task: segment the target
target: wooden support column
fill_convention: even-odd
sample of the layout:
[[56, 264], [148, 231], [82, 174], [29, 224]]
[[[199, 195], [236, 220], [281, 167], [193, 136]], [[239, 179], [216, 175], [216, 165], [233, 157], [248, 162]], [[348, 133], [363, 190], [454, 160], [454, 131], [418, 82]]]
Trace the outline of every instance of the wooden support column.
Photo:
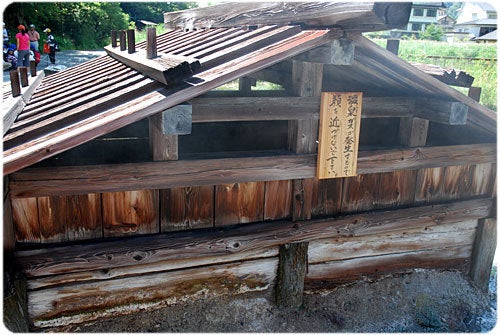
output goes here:
[[147, 28], [146, 45], [147, 60], [148, 59], [152, 59], [157, 57], [157, 49], [156, 32], [156, 28]]
[[21, 83], [21, 87], [25, 87], [29, 86], [28, 73], [28, 68], [26, 67], [18, 67], [18, 69], [20, 76]]
[[19, 96], [21, 93], [21, 88], [18, 70], [16, 69], [17, 70], [10, 71], [10, 79], [12, 96], [15, 97]]
[[113, 48], [117, 47], [117, 32], [116, 30], [112, 30], [111, 33], [111, 45]]
[[475, 100], [475, 101], [479, 102], [480, 101], [481, 91], [482, 93], [482, 88], [480, 87], [475, 87], [473, 86], [468, 89], [468, 96]]
[[494, 257], [496, 248], [497, 228], [496, 219], [490, 218], [479, 220], [478, 227], [474, 244], [471, 260], [470, 277], [475, 284], [484, 291], [488, 293], [488, 286]]
[[418, 118], [414, 117], [403, 117], [400, 119], [399, 136], [399, 140], [401, 144], [405, 146], [412, 147], [425, 146], [427, 138], [429, 122], [428, 120]]
[[296, 308], [301, 306], [303, 302], [304, 281], [307, 270], [307, 265], [308, 259], [307, 255], [308, 251], [308, 242], [300, 242], [281, 245], [279, 248], [279, 258], [276, 288], [276, 302], [279, 307], [292, 307]]
[[[292, 88], [294, 95], [302, 97], [313, 97], [321, 95], [323, 75], [323, 64], [293, 61], [292, 66]], [[317, 144], [319, 121], [318, 119], [308, 119], [304, 120], [289, 120], [288, 139], [289, 150], [293, 152], [301, 154], [317, 152]], [[292, 220], [303, 220], [311, 218], [312, 198], [312, 187], [313, 179], [298, 179], [293, 181], [293, 193], [294, 199], [292, 203]]]
[[150, 143], [154, 161], [177, 160], [178, 158], [178, 135], [185, 135], [191, 133], [192, 119], [192, 105], [178, 105], [160, 113], [159, 113], [149, 118], [150, 126]]
[[126, 40], [126, 31], [124, 30], [120, 30], [119, 34], [120, 48], [121, 51], [125, 51], [127, 49]]
[[128, 31], [127, 29], [127, 41], [128, 53], [130, 54], [135, 52], [135, 32], [133, 29], [129, 29]]

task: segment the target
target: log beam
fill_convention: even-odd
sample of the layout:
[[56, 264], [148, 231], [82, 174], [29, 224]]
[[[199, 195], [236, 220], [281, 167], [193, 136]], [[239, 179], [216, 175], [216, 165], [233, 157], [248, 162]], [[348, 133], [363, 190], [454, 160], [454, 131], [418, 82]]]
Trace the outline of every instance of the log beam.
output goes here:
[[[21, 251], [17, 251], [15, 255], [18, 266], [29, 277], [65, 274], [66, 279], [71, 278], [73, 273], [106, 269], [115, 270], [104, 273], [98, 270], [94, 275], [107, 278], [124, 275], [118, 270], [125, 266], [134, 266], [133, 272], [136, 266], [143, 266], [146, 273], [152, 270], [148, 265], [154, 266], [156, 270], [198, 266], [217, 259], [218, 262], [227, 261], [232, 256], [247, 252], [249, 258], [255, 257], [255, 251], [286, 244], [305, 242], [325, 238], [356, 237], [408, 229], [428, 228], [441, 225], [485, 218], [489, 215], [494, 200], [486, 198], [459, 202], [343, 216], [334, 219], [318, 220], [309, 220], [303, 223], [283, 221], [249, 224], [228, 229], [205, 231], [193, 231], [143, 236], [128, 239], [126, 243], [122, 241], [111, 241], [77, 245], [72, 245]], [[75, 281], [93, 280], [88, 276], [79, 277], [75, 275]], [[241, 259], [241, 256], [233, 260]]]
[[215, 27], [228, 27], [252, 25], [297, 24], [312, 27], [340, 27], [348, 30], [375, 31], [399, 28], [407, 24], [411, 9], [411, 3], [373, 2], [319, 2], [312, 5], [308, 2], [242, 2], [236, 3], [216, 5], [207, 7], [173, 12], [164, 14], [164, 21], [167, 27], [171, 29], [179, 28], [184, 29]]
[[448, 101], [433, 99], [422, 99], [419, 104], [416, 105], [415, 115], [418, 117], [439, 123], [450, 125], [465, 125], [467, 122], [467, 118], [469, 107], [462, 103], [455, 101]]
[[[11, 197], [15, 198], [109, 192], [144, 189], [152, 189], [223, 184], [241, 182], [314, 178], [316, 171], [316, 154], [305, 155], [214, 159], [183, 161], [135, 163], [116, 165], [105, 165], [66, 167], [30, 168], [13, 173], [9, 178], [9, 186]], [[426, 147], [359, 152], [357, 166], [358, 174], [368, 174], [401, 170], [476, 164], [496, 162], [496, 143], [436, 147]]]
[[292, 60], [333, 65], [352, 65], [354, 60], [355, 46], [353, 41], [347, 38], [339, 38], [306, 52], [293, 57]]

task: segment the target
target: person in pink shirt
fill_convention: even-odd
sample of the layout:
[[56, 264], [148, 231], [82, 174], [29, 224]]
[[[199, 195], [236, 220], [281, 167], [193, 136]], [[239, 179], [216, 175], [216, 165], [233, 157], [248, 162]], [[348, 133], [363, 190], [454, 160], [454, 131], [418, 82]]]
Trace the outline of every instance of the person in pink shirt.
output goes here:
[[17, 26], [19, 32], [16, 35], [18, 55], [18, 63], [22, 63], [22, 66], [29, 67], [30, 63], [30, 39], [28, 34], [26, 31], [25, 27], [22, 25]]

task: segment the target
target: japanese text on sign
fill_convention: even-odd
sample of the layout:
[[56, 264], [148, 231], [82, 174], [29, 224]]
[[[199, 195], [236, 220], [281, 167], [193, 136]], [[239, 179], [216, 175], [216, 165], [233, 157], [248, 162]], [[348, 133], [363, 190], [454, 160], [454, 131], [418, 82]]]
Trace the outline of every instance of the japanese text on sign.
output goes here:
[[320, 122], [317, 173], [319, 179], [348, 177], [356, 175], [356, 171], [358, 151], [360, 122], [361, 116], [362, 92], [347, 93], [323, 92], [321, 97], [320, 118]]

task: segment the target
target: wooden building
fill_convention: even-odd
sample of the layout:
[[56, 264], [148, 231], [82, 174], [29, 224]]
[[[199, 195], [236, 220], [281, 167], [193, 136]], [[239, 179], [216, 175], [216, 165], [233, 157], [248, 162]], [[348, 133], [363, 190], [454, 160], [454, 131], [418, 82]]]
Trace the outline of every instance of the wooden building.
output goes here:
[[[30, 97], [7, 98], [12, 107], [4, 116], [4, 249], [7, 266], [13, 265], [26, 287], [22, 297], [32, 329], [57, 326], [218, 294], [237, 294], [252, 291], [275, 290], [278, 304], [299, 305], [303, 287], [345, 282], [416, 268], [455, 268], [468, 272], [478, 285], [484, 285], [495, 241], [496, 155], [496, 113], [363, 37], [362, 32], [395, 28], [407, 24], [411, 3], [329, 3], [243, 4], [164, 14], [167, 25], [175, 29], [158, 36], [149, 29], [147, 42], [135, 43], [133, 33], [115, 32], [106, 55], [41, 79]], [[348, 113], [338, 131], [355, 127], [357, 131], [327, 138], [337, 120], [328, 118], [331, 112]], [[334, 154], [342, 157], [344, 164], [318, 179], [318, 166], [332, 162]], [[218, 87], [237, 80], [238, 86], [223, 90]], [[335, 100], [348, 104], [332, 110]], [[275, 83], [260, 90], [261, 82]]]

